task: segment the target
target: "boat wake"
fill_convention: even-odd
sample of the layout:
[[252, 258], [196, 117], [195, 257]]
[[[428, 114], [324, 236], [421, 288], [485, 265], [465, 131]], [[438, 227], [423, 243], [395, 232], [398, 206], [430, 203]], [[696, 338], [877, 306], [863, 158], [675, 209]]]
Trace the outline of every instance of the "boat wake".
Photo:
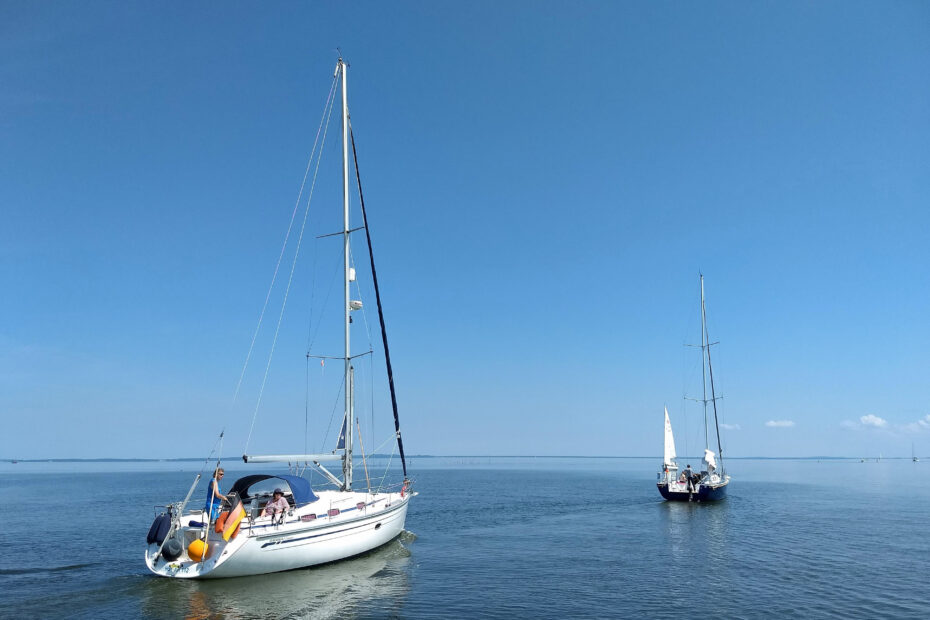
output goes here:
[[43, 573], [49, 572], [50, 573], [77, 570], [94, 566], [98, 563], [86, 563], [80, 564], [51, 567], [37, 567], [29, 568], [7, 569], [0, 569], [0, 576], [7, 575], [25, 575]]
[[411, 543], [415, 542], [418, 538], [416, 534], [407, 530], [403, 530], [397, 539], [404, 543]]

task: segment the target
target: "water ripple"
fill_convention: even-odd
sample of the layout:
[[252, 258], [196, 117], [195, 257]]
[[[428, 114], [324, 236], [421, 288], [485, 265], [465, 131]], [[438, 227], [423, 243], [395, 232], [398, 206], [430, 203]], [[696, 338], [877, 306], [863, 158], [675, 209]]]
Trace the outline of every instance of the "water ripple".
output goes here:
[[18, 568], [6, 569], [0, 569], [0, 576], [5, 575], [29, 575], [31, 574], [68, 571], [78, 570], [94, 566], [98, 563], [86, 563], [84, 564], [78, 564], [61, 566], [43, 567]]

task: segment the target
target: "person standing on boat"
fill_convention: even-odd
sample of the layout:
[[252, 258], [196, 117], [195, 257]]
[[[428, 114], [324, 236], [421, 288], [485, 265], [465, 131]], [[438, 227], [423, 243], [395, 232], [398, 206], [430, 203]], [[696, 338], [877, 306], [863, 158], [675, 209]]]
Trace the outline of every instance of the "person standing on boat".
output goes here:
[[224, 468], [217, 468], [212, 479], [209, 484], [207, 498], [204, 510], [209, 514], [209, 520], [212, 521], [219, 515], [223, 500], [224, 502], [228, 498], [220, 492], [219, 486], [219, 482], [224, 475]]
[[693, 476], [693, 472], [691, 468], [690, 464], [688, 464], [685, 469], [684, 474], [686, 478], [688, 492], [691, 493], [694, 491]]

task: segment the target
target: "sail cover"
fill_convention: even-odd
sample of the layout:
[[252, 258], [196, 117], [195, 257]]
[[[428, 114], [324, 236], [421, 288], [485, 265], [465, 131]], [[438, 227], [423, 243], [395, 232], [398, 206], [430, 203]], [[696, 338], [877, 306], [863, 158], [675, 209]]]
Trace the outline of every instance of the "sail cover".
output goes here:
[[675, 465], [676, 453], [673, 433], [667, 409], [667, 406], [665, 409], [665, 421], [664, 444], [664, 465]]
[[709, 449], [705, 449], [704, 460], [706, 466], [706, 470], [712, 473], [716, 468], [715, 453]]

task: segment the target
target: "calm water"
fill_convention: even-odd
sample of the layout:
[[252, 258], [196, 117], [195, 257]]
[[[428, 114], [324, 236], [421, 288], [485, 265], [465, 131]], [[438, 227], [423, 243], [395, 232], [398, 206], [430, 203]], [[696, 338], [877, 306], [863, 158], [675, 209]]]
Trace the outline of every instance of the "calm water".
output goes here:
[[929, 572], [930, 462], [730, 461], [730, 498], [713, 505], [663, 503], [654, 486], [654, 461], [631, 459], [471, 459], [416, 459], [412, 465], [419, 495], [411, 505], [404, 537], [361, 558], [317, 568], [266, 576], [198, 582], [150, 578], [142, 560], [144, 539], [154, 513], [153, 504], [183, 496], [193, 477], [189, 465], [122, 464], [77, 466], [22, 464], [0, 464], [0, 617], [154, 618], [543, 617], [675, 617], [756, 618], [760, 617], [925, 618], [930, 614]]

